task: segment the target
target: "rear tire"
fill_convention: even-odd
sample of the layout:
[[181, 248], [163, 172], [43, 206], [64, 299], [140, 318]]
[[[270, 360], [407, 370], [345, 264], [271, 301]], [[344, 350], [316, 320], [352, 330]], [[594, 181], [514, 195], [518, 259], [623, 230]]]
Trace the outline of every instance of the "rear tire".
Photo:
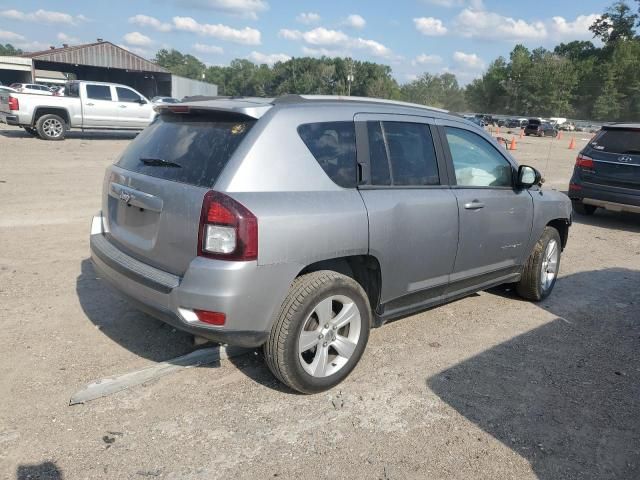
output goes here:
[[64, 139], [66, 131], [66, 123], [60, 116], [53, 114], [46, 114], [39, 118], [36, 123], [36, 128], [39, 136], [44, 140], [58, 141]]
[[555, 228], [547, 226], [542, 235], [536, 244], [525, 265], [520, 281], [516, 285], [516, 291], [522, 298], [533, 301], [538, 301], [542, 300], [548, 296], [554, 288], [557, 278], [560, 266], [561, 248], [561, 239], [559, 233]]
[[367, 295], [359, 284], [351, 278], [333, 271], [324, 270], [303, 275], [295, 279], [273, 325], [268, 339], [263, 348], [267, 365], [277, 378], [292, 389], [304, 393], [318, 393], [334, 387], [347, 377], [362, 356], [368, 340], [371, 323], [371, 312]]
[[581, 201], [577, 200], [572, 200], [573, 210], [577, 213], [581, 215], [590, 216], [594, 214], [597, 208], [596, 206], [585, 204]]
[[23, 127], [25, 131], [29, 134], [33, 136], [37, 136], [39, 135], [37, 130], [35, 128], [31, 127]]

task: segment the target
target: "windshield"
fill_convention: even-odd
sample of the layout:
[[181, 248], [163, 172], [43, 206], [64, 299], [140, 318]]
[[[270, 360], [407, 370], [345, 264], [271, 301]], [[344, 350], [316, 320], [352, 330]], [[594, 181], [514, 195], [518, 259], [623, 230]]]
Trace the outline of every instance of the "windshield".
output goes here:
[[164, 179], [205, 187], [212, 187], [233, 153], [256, 121], [235, 115], [214, 116], [206, 114], [173, 114], [167, 113], [161, 115], [148, 127], [134, 139], [115, 165], [128, 170]]

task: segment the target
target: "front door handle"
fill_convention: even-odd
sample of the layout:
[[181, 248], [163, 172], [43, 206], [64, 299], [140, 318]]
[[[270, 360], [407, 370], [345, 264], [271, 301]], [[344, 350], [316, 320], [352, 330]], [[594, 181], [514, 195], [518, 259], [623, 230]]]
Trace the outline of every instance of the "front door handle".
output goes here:
[[85, 105], [90, 106], [94, 106], [94, 103], [88, 103]]
[[125, 105], [119, 105], [120, 108], [127, 108], [127, 106]]
[[464, 204], [464, 208], [468, 210], [477, 210], [483, 208], [484, 208], [485, 204], [477, 200], [474, 200], [474, 201]]

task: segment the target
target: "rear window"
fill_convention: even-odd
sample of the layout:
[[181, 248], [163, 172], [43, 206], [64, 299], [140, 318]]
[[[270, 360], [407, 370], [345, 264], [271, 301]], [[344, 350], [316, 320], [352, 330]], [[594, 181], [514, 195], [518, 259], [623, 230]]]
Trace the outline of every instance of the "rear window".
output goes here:
[[604, 130], [602, 134], [597, 137], [591, 145], [595, 150], [618, 154], [633, 154], [640, 155], [640, 130], [622, 129], [612, 129], [610, 130]]
[[354, 188], [357, 182], [356, 173], [356, 153], [355, 130], [354, 121], [328, 122], [305, 124], [298, 127], [298, 132], [303, 141], [328, 176], [337, 184], [345, 188]]
[[124, 169], [167, 180], [185, 183], [201, 187], [212, 187], [230, 158], [256, 121], [242, 116], [215, 116], [204, 114], [171, 114], [167, 113], [157, 117], [155, 121], [135, 138], [123, 153], [116, 165]]

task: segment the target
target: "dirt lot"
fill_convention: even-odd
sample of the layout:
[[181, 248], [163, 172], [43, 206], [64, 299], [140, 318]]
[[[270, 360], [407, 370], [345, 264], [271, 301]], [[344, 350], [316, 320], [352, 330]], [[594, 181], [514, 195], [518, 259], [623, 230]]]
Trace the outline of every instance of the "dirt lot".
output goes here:
[[[208, 367], [190, 369], [84, 405], [68, 406], [70, 396], [92, 380], [138, 369], [192, 350], [190, 338], [131, 308], [97, 278], [88, 259], [89, 218], [99, 209], [103, 171], [133, 136], [108, 134], [73, 135], [64, 142], [43, 142], [13, 128], [0, 125], [0, 322], [2, 341], [0, 371], [0, 478], [149, 478], [188, 479], [237, 478], [342, 478], [391, 479], [424, 478], [487, 479], [640, 478], [640, 216], [598, 212], [592, 219], [577, 218], [562, 263], [560, 279], [552, 296], [540, 305], [523, 302], [501, 288], [394, 322], [374, 331], [362, 361], [349, 379], [333, 391], [313, 396], [296, 395], [281, 388], [255, 354]], [[524, 138], [514, 153], [521, 162], [540, 167], [547, 180], [546, 188], [566, 189], [576, 152], [568, 150], [569, 137], [562, 140]], [[586, 135], [577, 133], [578, 148], [585, 144]]]

